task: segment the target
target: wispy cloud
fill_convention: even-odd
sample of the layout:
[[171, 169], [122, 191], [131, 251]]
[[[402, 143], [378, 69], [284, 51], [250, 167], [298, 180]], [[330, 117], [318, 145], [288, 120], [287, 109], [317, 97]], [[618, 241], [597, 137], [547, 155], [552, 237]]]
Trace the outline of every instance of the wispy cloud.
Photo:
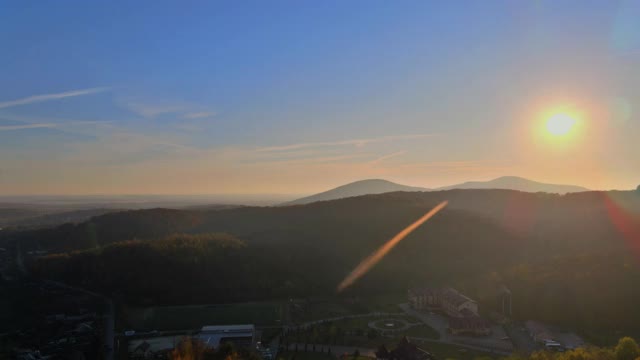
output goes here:
[[0, 122], [6, 120], [19, 123], [21, 124], [0, 125], [0, 131], [21, 130], [49, 128], [53, 128], [65, 131], [75, 132], [75, 130], [82, 129], [89, 129], [98, 126], [107, 126], [114, 122], [107, 120], [80, 120], [58, 119], [47, 116], [43, 117], [39, 116], [26, 116], [7, 114], [0, 114]]
[[110, 88], [102, 87], [96, 87], [98, 88], [93, 88], [69, 91], [60, 93], [44, 94], [31, 96], [24, 98], [0, 102], [0, 109], [5, 108], [30, 104], [35, 103], [74, 97], [87, 95], [102, 92], [107, 90]]
[[436, 136], [439, 134], [413, 134], [411, 135], [394, 135], [375, 138], [351, 139], [347, 140], [323, 142], [313, 142], [301, 143], [279, 146], [263, 147], [256, 150], [259, 152], [272, 152], [296, 150], [306, 148], [324, 147], [343, 146], [352, 146], [361, 147], [371, 143], [391, 142], [401, 140], [418, 139]]
[[144, 117], [151, 118], [161, 115], [166, 114], [176, 113], [184, 111], [185, 106], [181, 104], [151, 104], [135, 102], [126, 102], [126, 107], [133, 112], [139, 115]]
[[347, 160], [351, 160], [366, 157], [368, 154], [352, 154], [348, 155], [331, 156], [321, 157], [306, 158], [292, 159], [272, 160], [268, 161], [249, 161], [249, 163], [272, 164], [285, 164], [289, 165], [298, 164], [315, 164], [330, 163], [341, 162]]
[[8, 131], [17, 130], [30, 129], [47, 128], [51, 128], [56, 127], [56, 124], [50, 123], [37, 123], [39, 124], [35, 124], [13, 125], [0, 125], [0, 131]]
[[182, 117], [186, 119], [200, 119], [205, 118], [212, 117], [216, 114], [213, 112], [204, 111], [200, 112], [192, 112], [184, 114]]
[[452, 168], [473, 167], [484, 166], [487, 162], [481, 161], [470, 160], [472, 161], [443, 161], [425, 162], [415, 163], [403, 164], [404, 167], [431, 168]]
[[374, 165], [386, 160], [399, 156], [403, 155], [407, 153], [407, 151], [399, 151], [397, 152], [391, 153], [377, 158], [369, 162], [370, 165]]
[[215, 116], [215, 112], [205, 106], [182, 101], [168, 100], [142, 100], [135, 98], [125, 98], [116, 100], [121, 106], [136, 114], [145, 118], [153, 118], [164, 115], [171, 115], [178, 119], [195, 120], [209, 118]]
[[[31, 129], [50, 128], [55, 128], [66, 129], [73, 126], [92, 125], [106, 125], [112, 123], [109, 121], [77, 121], [55, 122], [41, 122], [25, 121], [18, 117], [15, 121], [23, 122], [23, 124], [15, 125], [0, 125], [0, 131], [25, 130]], [[6, 115], [2, 117], [7, 118]]]

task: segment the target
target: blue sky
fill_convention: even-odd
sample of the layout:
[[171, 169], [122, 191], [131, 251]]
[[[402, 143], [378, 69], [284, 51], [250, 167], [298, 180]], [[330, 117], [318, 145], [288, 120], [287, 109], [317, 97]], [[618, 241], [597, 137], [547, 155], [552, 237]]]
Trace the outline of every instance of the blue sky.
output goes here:
[[[568, 182], [595, 188], [632, 188], [640, 181], [640, 157], [634, 143], [640, 130], [637, 112], [640, 96], [640, 4], [634, 1], [382, 1], [172, 2], [152, 1], [120, 2], [53, 1], [37, 2], [4, 2], [0, 20], [0, 146], [0, 194], [227, 193], [308, 193], [371, 176], [428, 187], [516, 174], [548, 182]], [[542, 143], [533, 133], [541, 113], [566, 106], [580, 113], [585, 131], [559, 144]]]

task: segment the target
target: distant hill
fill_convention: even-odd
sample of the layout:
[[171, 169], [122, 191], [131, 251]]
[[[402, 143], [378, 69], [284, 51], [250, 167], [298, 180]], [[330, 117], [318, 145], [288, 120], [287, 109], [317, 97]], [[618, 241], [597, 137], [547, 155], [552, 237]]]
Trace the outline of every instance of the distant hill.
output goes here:
[[[357, 196], [386, 193], [390, 192], [403, 191], [410, 192], [434, 190], [426, 188], [408, 186], [395, 183], [381, 179], [368, 179], [354, 182], [320, 193], [281, 204], [282, 205], [298, 205], [311, 203], [319, 201], [325, 201]], [[553, 184], [543, 183], [516, 176], [504, 176], [488, 181], [470, 181], [459, 184], [442, 187], [435, 190], [469, 189], [500, 189], [513, 190], [536, 193], [537, 192], [556, 193], [563, 194], [577, 192], [589, 191], [589, 189], [580, 186], [559, 184]]]
[[516, 176], [504, 176], [488, 181], [472, 181], [440, 188], [436, 190], [465, 189], [505, 189], [529, 192], [537, 192], [558, 193], [563, 194], [567, 193], [589, 191], [589, 189], [582, 187], [573, 185], [553, 184], [543, 183]]
[[429, 189], [418, 187], [407, 186], [380, 179], [369, 179], [354, 182], [317, 194], [287, 202], [281, 205], [297, 205], [310, 203], [320, 201], [324, 201], [364, 195], [385, 193], [389, 192], [404, 191], [412, 192], [419, 191], [428, 191]]
[[[505, 284], [513, 293], [514, 317], [521, 320], [534, 319], [574, 329], [606, 333], [635, 330], [640, 313], [640, 273], [638, 240], [640, 236], [640, 196], [634, 191], [582, 192], [564, 195], [503, 190], [456, 189], [444, 191], [398, 192], [361, 196], [297, 206], [267, 207], [241, 207], [224, 210], [188, 210], [150, 209], [111, 213], [95, 217], [82, 223], [29, 231], [0, 231], [0, 246], [12, 251], [48, 250], [52, 254], [38, 259], [26, 257], [25, 264], [36, 276], [50, 278], [110, 294], [119, 293], [131, 304], [181, 304], [238, 302], [334, 295], [337, 284], [364, 258], [406, 226], [444, 199], [450, 204], [426, 224], [418, 228], [389, 253], [376, 267], [348, 291], [355, 296], [386, 292], [404, 292], [410, 286], [454, 286], [478, 301], [487, 312], [499, 311], [495, 290]], [[227, 248], [219, 233], [229, 234], [242, 241], [242, 245]], [[169, 240], [164, 238], [180, 233], [187, 234]]]

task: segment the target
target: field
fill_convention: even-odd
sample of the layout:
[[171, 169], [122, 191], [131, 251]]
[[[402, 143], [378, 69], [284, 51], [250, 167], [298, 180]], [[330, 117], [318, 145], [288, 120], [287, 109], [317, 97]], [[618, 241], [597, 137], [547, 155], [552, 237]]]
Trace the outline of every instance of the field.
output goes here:
[[[382, 344], [387, 345], [397, 343], [402, 336], [418, 337], [428, 339], [438, 339], [439, 335], [437, 331], [425, 324], [416, 325], [419, 321], [407, 315], [397, 316], [382, 315], [384, 316], [369, 316], [343, 319], [325, 323], [312, 325], [305, 330], [293, 331], [288, 334], [288, 341], [292, 343], [316, 343], [351, 346], [357, 346], [371, 348], [375, 348]], [[376, 325], [390, 323], [401, 325], [398, 330], [392, 331], [387, 329], [383, 331], [374, 329], [368, 326], [371, 323]], [[408, 328], [404, 325], [414, 325]]]
[[124, 317], [122, 327], [129, 329], [142, 330], [181, 330], [198, 329], [206, 325], [247, 324], [253, 324], [257, 326], [267, 326], [280, 325], [282, 319], [284, 306], [279, 302], [264, 303], [220, 304], [210, 305], [133, 308], [124, 308]]
[[403, 311], [397, 305], [406, 301], [406, 293], [390, 293], [386, 294], [364, 297], [357, 299], [329, 298], [306, 302], [300, 302], [295, 304], [292, 309], [292, 314], [294, 322], [298, 323], [357, 314], [363, 314], [379, 312], [390, 313], [399, 313]]

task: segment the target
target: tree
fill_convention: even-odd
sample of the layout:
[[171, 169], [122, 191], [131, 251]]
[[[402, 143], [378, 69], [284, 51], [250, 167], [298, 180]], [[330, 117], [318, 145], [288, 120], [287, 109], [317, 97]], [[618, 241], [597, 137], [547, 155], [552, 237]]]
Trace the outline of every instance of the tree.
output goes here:
[[615, 354], [616, 360], [634, 360], [640, 356], [640, 348], [634, 339], [630, 337], [621, 338], [615, 348]]
[[375, 353], [377, 359], [387, 359], [391, 356], [390, 355], [389, 351], [384, 344], [382, 345], [381, 345]]
[[175, 348], [170, 354], [169, 357], [172, 360], [202, 360], [205, 349], [205, 345], [199, 339], [187, 337], [183, 337], [179, 342]]

